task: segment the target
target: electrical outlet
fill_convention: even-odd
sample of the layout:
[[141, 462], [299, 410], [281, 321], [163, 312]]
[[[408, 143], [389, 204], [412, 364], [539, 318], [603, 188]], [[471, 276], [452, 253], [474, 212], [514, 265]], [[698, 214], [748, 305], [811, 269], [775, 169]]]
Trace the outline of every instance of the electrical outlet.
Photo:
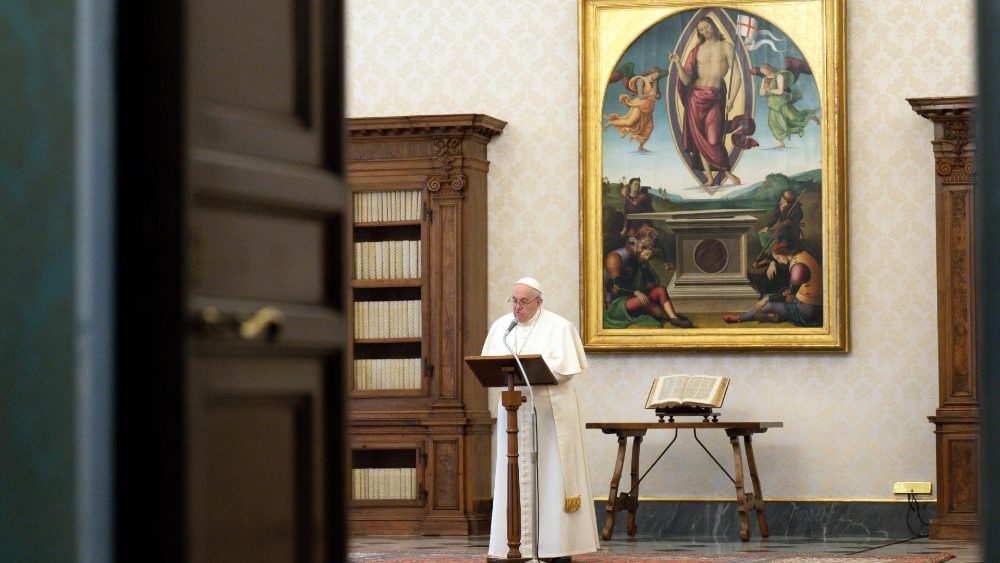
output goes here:
[[931, 482], [895, 482], [893, 486], [893, 494], [931, 494]]

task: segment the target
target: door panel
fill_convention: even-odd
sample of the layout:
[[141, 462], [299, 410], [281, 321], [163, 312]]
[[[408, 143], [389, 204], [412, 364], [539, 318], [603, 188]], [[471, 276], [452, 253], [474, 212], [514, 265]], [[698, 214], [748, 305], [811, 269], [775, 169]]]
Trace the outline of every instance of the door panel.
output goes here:
[[191, 447], [196, 465], [205, 469], [194, 475], [191, 483], [195, 534], [193, 538], [194, 560], [238, 563], [322, 560], [323, 542], [315, 536], [324, 530], [313, 525], [322, 521], [322, 474], [313, 470], [317, 460], [323, 459], [323, 379], [328, 376], [321, 361], [267, 359], [253, 360], [220, 357], [195, 360], [192, 364], [192, 377], [199, 382], [191, 400], [193, 425], [200, 430], [192, 436]]
[[322, 219], [269, 214], [266, 210], [245, 209], [235, 210], [198, 206], [191, 217], [193, 240], [192, 287], [197, 294], [234, 296], [305, 303], [322, 304], [326, 296], [324, 253], [325, 225]]
[[[192, 48], [202, 55], [193, 64], [192, 71], [199, 87], [199, 94], [204, 101], [259, 114], [303, 118], [295, 104], [302, 86], [298, 79], [299, 61], [304, 61], [308, 55], [307, 40], [297, 38], [297, 9], [304, 9], [304, 2], [272, 2], [265, 0], [242, 0], [235, 2], [193, 3], [190, 16], [194, 27]], [[229, 69], [229, 72], [218, 73], [218, 69]]]
[[121, 561], [205, 562], [232, 561], [304, 562], [343, 561], [347, 555], [342, 491], [345, 486], [343, 404], [344, 314], [342, 252], [345, 196], [342, 186], [343, 6], [339, 0], [149, 0], [116, 4], [116, 330], [115, 559]]
[[260, 0], [190, 0], [188, 4], [189, 18], [189, 73], [190, 134], [197, 146], [212, 147], [287, 161], [317, 164], [323, 156], [323, 82], [321, 78], [323, 39], [321, 35], [324, 4], [318, 0], [294, 0], [279, 2]]
[[327, 503], [338, 483], [327, 483], [328, 455], [325, 445], [334, 422], [328, 417], [330, 399], [343, 393], [341, 355], [344, 333], [342, 262], [344, 191], [338, 177], [324, 165], [331, 148], [326, 145], [323, 80], [319, 80], [324, 45], [321, 1], [189, 0], [187, 113], [186, 310], [191, 323], [187, 363], [188, 491], [192, 562], [325, 562], [330, 534]]

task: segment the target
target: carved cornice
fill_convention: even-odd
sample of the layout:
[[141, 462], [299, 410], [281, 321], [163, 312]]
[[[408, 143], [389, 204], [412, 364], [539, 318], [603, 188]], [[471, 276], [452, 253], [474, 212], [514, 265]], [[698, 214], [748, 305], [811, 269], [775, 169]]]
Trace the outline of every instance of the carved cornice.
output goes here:
[[[468, 145], [467, 140], [485, 145], [492, 137], [501, 133], [506, 125], [504, 121], [482, 114], [456, 114], [448, 115], [352, 118], [344, 120], [352, 141], [366, 141], [361, 143], [352, 143], [351, 161], [367, 160], [367, 152], [363, 147], [377, 146], [380, 140], [392, 144], [406, 140], [420, 143], [416, 149], [411, 148], [402, 150], [392, 158], [429, 158], [435, 173], [427, 177], [426, 184], [430, 192], [437, 192], [447, 187], [454, 193], [462, 193], [468, 185], [468, 177], [461, 172], [465, 156], [483, 158], [477, 152], [483, 150], [476, 144]], [[423, 143], [428, 139], [432, 142], [430, 147]]]
[[914, 111], [920, 115], [935, 122], [951, 119], [970, 119], [973, 110], [977, 104], [977, 98], [973, 96], [958, 96], [954, 97], [914, 98], [907, 99]]
[[506, 125], [504, 121], [482, 114], [459, 114], [455, 115], [354, 118], [344, 120], [351, 138], [376, 137], [392, 137], [416, 135], [429, 136], [457, 136], [472, 135], [487, 140], [501, 133]]
[[947, 184], [970, 184], [974, 183], [975, 167], [975, 140], [973, 113], [976, 105], [976, 97], [958, 97], [914, 98], [907, 100], [915, 112], [935, 123], [935, 138], [933, 142], [936, 174]]

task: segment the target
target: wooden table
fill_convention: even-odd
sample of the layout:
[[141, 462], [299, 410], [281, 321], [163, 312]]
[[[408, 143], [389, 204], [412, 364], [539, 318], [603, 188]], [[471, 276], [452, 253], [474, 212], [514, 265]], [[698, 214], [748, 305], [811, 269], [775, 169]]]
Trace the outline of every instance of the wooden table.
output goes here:
[[[601, 535], [606, 541], [611, 539], [616, 513], [627, 509], [627, 532], [630, 537], [636, 534], [635, 516], [637, 511], [639, 483], [676, 440], [680, 429], [691, 429], [697, 442], [724, 472], [728, 473], [696, 436], [699, 429], [711, 429], [724, 430], [730, 440], [734, 457], [735, 476], [729, 476], [736, 488], [736, 500], [740, 521], [739, 537], [743, 541], [749, 541], [749, 511], [755, 511], [761, 536], [767, 538], [769, 534], [764, 509], [764, 502], [752, 447], [751, 435], [765, 432], [770, 428], [779, 428], [783, 426], [783, 422], [675, 422], [629, 423], [613, 422], [587, 423], [585, 428], [601, 430], [604, 434], [616, 434], [618, 438], [618, 451], [606, 509], [606, 523]], [[640, 478], [639, 471], [640, 446], [647, 430], [674, 429], [674, 438]], [[631, 481], [631, 491], [619, 493], [619, 484], [625, 460], [628, 436], [633, 438], [630, 469]], [[749, 492], [744, 490], [743, 457], [739, 437], [742, 437], [753, 490]]]

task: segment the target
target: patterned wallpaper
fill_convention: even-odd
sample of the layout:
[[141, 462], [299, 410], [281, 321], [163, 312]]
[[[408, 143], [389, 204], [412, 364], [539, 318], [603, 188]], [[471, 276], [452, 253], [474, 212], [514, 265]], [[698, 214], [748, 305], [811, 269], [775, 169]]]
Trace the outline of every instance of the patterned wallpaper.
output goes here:
[[[727, 419], [782, 420], [786, 426], [754, 439], [764, 494], [770, 498], [889, 499], [894, 480], [935, 480], [934, 428], [926, 419], [937, 407], [937, 361], [932, 126], [912, 111], [904, 98], [972, 94], [975, 88], [973, 0], [847, 0], [849, 237], [851, 352], [847, 354], [700, 354], [590, 355], [590, 369], [575, 380], [587, 421], [650, 419], [642, 404], [653, 376], [668, 373], [726, 374], [734, 378], [723, 410]], [[491, 318], [505, 313], [509, 284], [521, 275], [535, 275], [546, 287], [546, 306], [580, 325], [577, 5], [573, 0], [355, 0], [348, 6], [348, 116], [355, 116], [483, 112], [510, 123], [489, 146], [490, 270]], [[663, 460], [664, 470], [652, 472], [643, 482], [642, 496], [678, 498], [729, 498], [733, 486], [689, 436], [682, 436]], [[594, 495], [606, 496], [617, 444], [613, 437], [590, 431], [586, 436]], [[732, 449], [722, 434], [700, 436], [715, 456], [730, 466]], [[669, 435], [647, 436], [643, 467], [666, 445]]]

